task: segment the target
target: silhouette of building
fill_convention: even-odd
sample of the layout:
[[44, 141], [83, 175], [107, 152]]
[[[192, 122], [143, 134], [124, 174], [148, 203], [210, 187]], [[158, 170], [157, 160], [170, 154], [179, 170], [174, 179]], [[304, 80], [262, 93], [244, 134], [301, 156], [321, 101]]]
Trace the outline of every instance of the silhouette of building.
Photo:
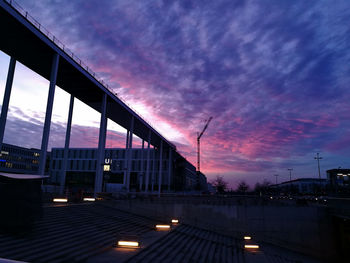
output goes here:
[[326, 171], [327, 175], [327, 179], [329, 180], [331, 186], [336, 187], [349, 187], [350, 185], [350, 169], [331, 169]]
[[327, 175], [327, 179], [329, 180], [330, 186], [330, 192], [337, 195], [344, 196], [350, 196], [350, 169], [342, 169], [338, 168], [340, 169], [331, 169], [326, 171]]
[[313, 194], [317, 192], [321, 189], [325, 189], [328, 184], [328, 180], [324, 179], [310, 178], [300, 178], [294, 180], [283, 182], [279, 184], [271, 186], [273, 188], [277, 189], [282, 192], [289, 192], [303, 194]]

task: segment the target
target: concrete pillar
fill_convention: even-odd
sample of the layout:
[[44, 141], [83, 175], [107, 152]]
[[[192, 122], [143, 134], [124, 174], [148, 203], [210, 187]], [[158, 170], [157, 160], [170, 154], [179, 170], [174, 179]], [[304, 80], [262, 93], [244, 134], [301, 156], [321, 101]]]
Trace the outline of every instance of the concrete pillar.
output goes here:
[[3, 141], [5, 128], [8, 110], [10, 97], [11, 93], [14, 75], [15, 69], [16, 60], [12, 57], [11, 57], [8, 70], [7, 79], [6, 83], [4, 96], [2, 106], [0, 120], [0, 150], [2, 149], [2, 145]]
[[56, 52], [53, 57], [51, 69], [50, 81], [48, 98], [45, 119], [43, 133], [41, 146], [41, 150], [38, 175], [44, 175], [45, 171], [46, 161], [46, 159], [48, 144], [50, 128], [54, 98], [56, 82], [59, 63], [59, 56]]
[[146, 175], [145, 188], [145, 192], [148, 192], [149, 187], [149, 183], [150, 167], [150, 148], [151, 134], [151, 130], [149, 130], [148, 140], [147, 143], [148, 143], [147, 150], [147, 154], [146, 171]]
[[163, 167], [162, 163], [163, 147], [163, 142], [161, 139], [160, 148], [159, 165], [158, 187], [158, 196], [160, 197], [161, 192], [162, 178], [162, 173]]
[[65, 186], [65, 184], [67, 165], [68, 153], [70, 141], [71, 128], [73, 112], [74, 102], [74, 97], [75, 96], [71, 95], [70, 100], [69, 110], [67, 124], [66, 130], [65, 145], [63, 159], [61, 170], [60, 192], [60, 194], [63, 194]]
[[171, 183], [172, 179], [171, 181], [172, 169], [172, 149], [173, 148], [169, 147], [169, 150], [168, 163], [169, 161], [168, 166], [168, 191], [172, 190], [171, 189]]
[[103, 94], [102, 102], [101, 107], [101, 113], [100, 126], [99, 133], [98, 152], [96, 170], [95, 183], [94, 196], [96, 197], [97, 193], [98, 193], [102, 192], [103, 178], [104, 159], [105, 151], [106, 136], [107, 124], [106, 112], [107, 104], [107, 94]]
[[144, 144], [145, 142], [142, 138], [142, 142], [141, 159], [141, 165], [140, 170], [141, 170], [139, 182], [139, 189], [141, 192], [143, 187], [144, 173]]
[[134, 120], [134, 116], [132, 116], [131, 121], [130, 127], [129, 140], [128, 139], [129, 145], [128, 150], [129, 152], [128, 157], [127, 174], [127, 192], [129, 192], [130, 188], [130, 175], [132, 163], [132, 142], [133, 138]]
[[126, 178], [127, 180], [127, 175], [128, 159], [128, 155], [129, 139], [129, 130], [127, 130], [126, 139], [126, 145], [124, 157], [124, 164], [123, 175], [124, 173], [123, 180], [123, 184], [126, 188], [127, 181]]
[[152, 170], [151, 185], [151, 190], [153, 193], [154, 189], [155, 173], [156, 157], [156, 151], [154, 145], [153, 148], [153, 161]]

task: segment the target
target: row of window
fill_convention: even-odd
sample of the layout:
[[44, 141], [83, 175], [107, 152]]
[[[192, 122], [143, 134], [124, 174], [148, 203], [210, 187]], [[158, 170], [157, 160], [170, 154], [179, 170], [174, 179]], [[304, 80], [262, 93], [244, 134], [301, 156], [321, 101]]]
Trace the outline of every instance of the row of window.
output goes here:
[[[67, 170], [83, 170], [92, 171], [96, 170], [96, 166], [97, 162], [96, 160], [68, 160], [67, 163]], [[110, 165], [110, 169], [113, 171], [122, 171], [126, 168], [125, 161], [123, 160], [114, 160], [108, 165]], [[63, 164], [63, 160], [57, 159], [59, 160], [55, 159], [51, 161], [51, 169], [58, 170], [62, 169]], [[134, 171], [141, 171], [142, 165], [142, 161], [140, 160], [133, 160], [131, 163], [131, 170]], [[159, 160], [155, 161], [153, 166], [153, 161], [148, 162], [150, 166], [150, 170], [156, 169], [155, 170], [159, 169]], [[164, 159], [162, 169], [164, 170], [168, 169], [168, 162]], [[143, 169], [146, 170], [147, 165], [147, 161], [143, 161]]]
[[27, 164], [14, 163], [8, 162], [0, 162], [0, 167], [8, 168], [12, 169], [27, 170], [32, 171], [36, 171], [38, 168], [38, 166]]
[[39, 162], [38, 159], [29, 158], [20, 156], [12, 155], [6, 155], [0, 154], [0, 160], [6, 161], [9, 162], [20, 162], [26, 164], [32, 163], [35, 164]]
[[41, 155], [40, 154], [39, 151], [36, 151], [28, 149], [23, 148], [19, 148], [12, 146], [11, 147], [9, 146], [3, 145], [1, 151], [2, 156], [7, 155], [11, 155], [15, 154], [23, 156], [33, 157], [37, 157]]

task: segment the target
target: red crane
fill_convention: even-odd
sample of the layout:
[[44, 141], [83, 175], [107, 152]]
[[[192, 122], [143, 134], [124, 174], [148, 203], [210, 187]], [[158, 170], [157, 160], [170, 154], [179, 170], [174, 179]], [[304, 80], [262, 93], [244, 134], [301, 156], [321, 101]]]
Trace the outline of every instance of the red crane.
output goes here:
[[206, 130], [209, 124], [213, 117], [210, 117], [207, 121], [201, 133], [197, 133], [197, 171], [199, 174], [200, 170], [200, 139]]

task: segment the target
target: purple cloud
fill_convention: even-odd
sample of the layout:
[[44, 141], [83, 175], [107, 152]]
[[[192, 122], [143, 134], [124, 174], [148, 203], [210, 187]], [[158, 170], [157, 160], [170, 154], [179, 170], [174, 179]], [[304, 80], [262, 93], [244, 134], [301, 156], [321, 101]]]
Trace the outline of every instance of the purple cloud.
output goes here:
[[[120, 96], [131, 102], [138, 102], [146, 105], [154, 118], [165, 120], [182, 133], [187, 142], [177, 141], [178, 149], [195, 164], [196, 132], [202, 129], [204, 120], [211, 116], [215, 117], [202, 141], [203, 157], [203, 171], [212, 174], [234, 171], [254, 174], [255, 178], [271, 172], [274, 167], [303, 165], [298, 172], [300, 176], [309, 176], [311, 169], [298, 158], [319, 151], [331, 154], [342, 153], [344, 157], [350, 153], [350, 148], [345, 135], [349, 130], [349, 98], [348, 86], [350, 75], [349, 62], [350, 34], [347, 22], [350, 18], [347, 0], [335, 2], [329, 1], [239, 1], [216, 1], [99, 1], [78, 1], [20, 2], [25, 8], [104, 78]], [[329, 169], [337, 164], [329, 163]], [[80, 131], [82, 136], [91, 136]]]

